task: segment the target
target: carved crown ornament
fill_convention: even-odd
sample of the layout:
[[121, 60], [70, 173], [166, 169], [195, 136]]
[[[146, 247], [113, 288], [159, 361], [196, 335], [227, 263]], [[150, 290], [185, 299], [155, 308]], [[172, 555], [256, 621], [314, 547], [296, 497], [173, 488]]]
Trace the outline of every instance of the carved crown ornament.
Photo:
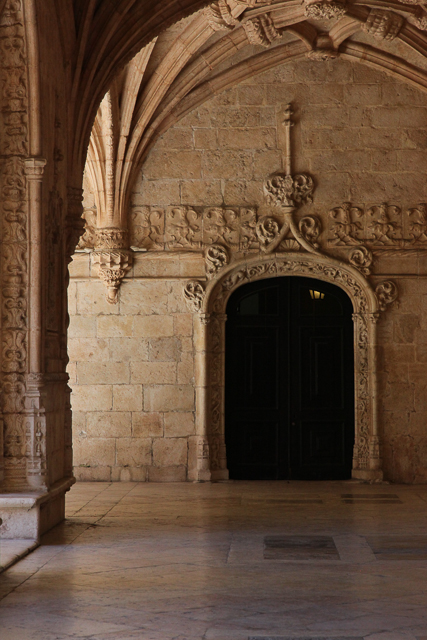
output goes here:
[[[257, 251], [260, 255], [303, 252], [325, 257], [325, 240], [321, 243], [322, 225], [317, 215], [297, 215], [299, 208], [312, 203], [315, 186], [313, 178], [308, 174], [293, 174], [291, 169], [292, 151], [291, 129], [293, 125], [291, 105], [287, 105], [284, 111], [285, 142], [284, 147], [284, 171], [276, 173], [265, 181], [264, 190], [269, 213], [260, 216], [255, 207], [238, 212], [230, 209], [213, 214], [213, 210], [199, 215], [194, 209], [179, 217], [182, 223], [187, 216], [187, 224], [177, 225], [177, 211], [172, 211], [169, 217], [175, 223], [179, 230], [172, 231], [174, 226], [169, 224], [169, 236], [165, 231], [168, 227], [168, 218], [159, 217], [159, 211], [145, 213], [144, 240], [160, 245], [160, 231], [172, 241], [172, 245], [178, 241], [181, 246], [204, 248], [207, 283], [197, 280], [188, 281], [184, 288], [184, 297], [191, 311], [202, 313], [205, 296], [223, 272], [238, 263], [246, 253]], [[366, 287], [375, 294], [378, 310], [383, 311], [397, 300], [398, 292], [396, 285], [391, 281], [385, 281], [377, 285], [374, 293], [368, 280], [374, 261], [374, 250], [425, 244], [427, 249], [427, 205], [422, 204], [407, 210], [407, 226], [409, 238], [405, 240], [402, 236], [400, 220], [402, 211], [400, 207], [383, 203], [371, 206], [365, 210], [348, 202], [329, 211], [328, 216], [329, 224], [327, 246], [348, 249], [343, 259], [330, 256], [331, 265], [347, 265], [362, 275], [366, 283]], [[153, 215], [155, 223], [155, 230], [149, 225]], [[242, 225], [242, 217], [247, 216], [251, 212]], [[209, 321], [209, 317], [204, 317], [202, 322]]]

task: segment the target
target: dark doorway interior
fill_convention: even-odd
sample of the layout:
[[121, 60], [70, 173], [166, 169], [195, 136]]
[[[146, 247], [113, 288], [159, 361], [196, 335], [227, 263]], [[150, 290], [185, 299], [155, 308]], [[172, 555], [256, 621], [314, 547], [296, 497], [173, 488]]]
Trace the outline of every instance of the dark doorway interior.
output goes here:
[[282, 277], [260, 281], [243, 286], [233, 293], [227, 305], [225, 403], [225, 432], [230, 478], [259, 480], [284, 479], [318, 480], [350, 478], [354, 437], [354, 384], [352, 303], [344, 291], [331, 284], [304, 277]]

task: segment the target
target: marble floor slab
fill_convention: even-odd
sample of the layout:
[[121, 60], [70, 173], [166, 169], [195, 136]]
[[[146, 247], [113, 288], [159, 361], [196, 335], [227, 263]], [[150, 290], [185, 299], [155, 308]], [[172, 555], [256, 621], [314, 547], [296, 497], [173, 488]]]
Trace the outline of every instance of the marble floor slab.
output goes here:
[[[44, 536], [41, 546], [0, 575], [0, 640], [284, 640], [427, 640], [427, 486], [366, 485], [352, 482], [231, 482], [212, 484], [82, 483], [73, 486], [67, 499], [67, 520]], [[266, 549], [280, 557], [265, 558]]]

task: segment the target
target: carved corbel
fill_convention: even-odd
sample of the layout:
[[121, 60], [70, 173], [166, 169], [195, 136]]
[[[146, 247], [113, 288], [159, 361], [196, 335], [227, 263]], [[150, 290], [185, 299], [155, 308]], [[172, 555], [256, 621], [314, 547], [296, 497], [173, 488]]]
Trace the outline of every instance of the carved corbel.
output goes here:
[[205, 288], [202, 282], [196, 280], [192, 280], [187, 283], [184, 288], [183, 292], [184, 298], [189, 308], [193, 312], [199, 312], [202, 306], [203, 301], [205, 296]]
[[118, 301], [118, 292], [122, 282], [126, 274], [132, 267], [132, 253], [127, 249], [128, 245], [128, 234], [127, 230], [114, 228], [103, 228], [97, 230], [96, 250], [92, 255], [93, 263], [98, 265], [98, 274], [100, 278], [104, 283], [107, 289], [106, 298], [110, 304], [116, 304]]
[[346, 0], [304, 0], [305, 8], [305, 16], [317, 20], [339, 18], [345, 15], [346, 11]]
[[377, 9], [371, 9], [370, 13], [366, 22], [363, 26], [363, 30], [367, 33], [378, 39], [391, 41], [398, 35], [405, 21], [401, 15], [388, 11]]
[[206, 273], [209, 280], [215, 277], [220, 270], [229, 263], [230, 258], [227, 249], [223, 246], [218, 244], [214, 244], [207, 247], [205, 251]]
[[398, 295], [398, 289], [395, 283], [389, 280], [379, 283], [375, 289], [375, 293], [378, 301], [379, 309], [384, 312], [388, 306], [397, 301]]

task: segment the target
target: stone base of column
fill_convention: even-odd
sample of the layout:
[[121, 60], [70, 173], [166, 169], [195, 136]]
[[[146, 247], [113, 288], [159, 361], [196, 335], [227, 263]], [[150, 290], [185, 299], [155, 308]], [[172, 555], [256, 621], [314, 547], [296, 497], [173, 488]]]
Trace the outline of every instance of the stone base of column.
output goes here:
[[373, 470], [367, 469], [357, 469], [352, 471], [352, 479], [365, 481], [375, 483], [379, 483], [383, 481], [383, 471], [378, 469]]
[[63, 520], [65, 516], [65, 494], [75, 482], [75, 478], [66, 478], [52, 485], [49, 491], [42, 493], [38, 492], [10, 493], [0, 494], [0, 515], [2, 522], [0, 529], [0, 540], [23, 539], [38, 541], [41, 535]]

